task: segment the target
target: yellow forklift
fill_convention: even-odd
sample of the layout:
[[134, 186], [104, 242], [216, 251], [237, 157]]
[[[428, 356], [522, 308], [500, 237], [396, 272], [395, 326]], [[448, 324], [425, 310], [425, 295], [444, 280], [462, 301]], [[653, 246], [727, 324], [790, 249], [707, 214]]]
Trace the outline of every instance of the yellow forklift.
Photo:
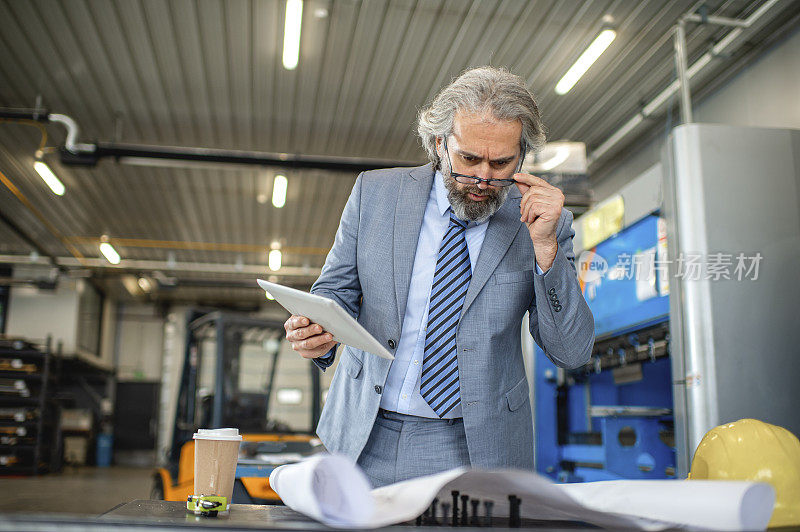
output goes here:
[[[278, 364], [281, 340], [284, 334], [283, 322], [220, 311], [190, 311], [187, 317], [185, 354], [171, 447], [168, 453], [166, 466], [156, 469], [150, 498], [172, 501], [184, 501], [193, 494], [194, 444], [192, 436], [198, 428], [237, 427], [243, 435], [237, 467], [232, 502], [246, 504], [280, 504], [280, 498], [269, 486], [269, 474], [276, 467], [325, 450], [314, 432], [321, 410], [320, 372], [313, 364], [309, 364], [311, 399], [310, 429], [306, 432], [293, 432], [286, 424], [269, 419], [270, 398], [273, 394]], [[265, 346], [270, 362], [264, 391], [259, 394], [240, 391], [241, 354], [244, 345]], [[205, 391], [200, 385], [203, 368], [203, 350], [214, 346], [214, 367], [213, 392]]]

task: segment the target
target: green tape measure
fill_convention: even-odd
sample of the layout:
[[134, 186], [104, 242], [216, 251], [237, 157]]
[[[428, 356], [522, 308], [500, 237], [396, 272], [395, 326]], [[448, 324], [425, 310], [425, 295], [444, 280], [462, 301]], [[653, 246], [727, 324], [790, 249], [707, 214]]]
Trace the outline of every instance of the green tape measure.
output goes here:
[[187, 499], [187, 511], [191, 511], [196, 515], [201, 515], [211, 517], [216, 517], [219, 511], [225, 511], [227, 508], [227, 498], [223, 496], [206, 496], [190, 495]]

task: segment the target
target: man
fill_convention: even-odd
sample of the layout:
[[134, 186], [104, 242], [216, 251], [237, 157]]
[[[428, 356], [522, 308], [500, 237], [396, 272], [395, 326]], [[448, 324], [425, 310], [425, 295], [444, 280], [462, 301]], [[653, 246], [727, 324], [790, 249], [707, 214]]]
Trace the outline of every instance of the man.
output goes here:
[[[521, 350], [520, 323], [525, 312], [530, 311], [530, 332], [552, 361], [563, 368], [579, 367], [589, 360], [594, 340], [594, 320], [578, 286], [574, 263], [572, 213], [563, 208], [564, 194], [540, 178], [519, 172], [526, 149], [538, 150], [545, 140], [538, 107], [522, 79], [502, 69], [484, 67], [466, 71], [438, 94], [431, 104], [419, 113], [418, 132], [431, 163], [421, 167], [369, 171], [359, 175], [343, 213], [336, 239], [312, 292], [335, 300], [396, 355], [394, 362], [345, 346], [317, 430], [327, 448], [358, 460], [375, 487], [460, 466], [533, 468], [532, 414]], [[336, 345], [329, 334], [303, 316], [291, 316], [284, 326], [294, 349], [323, 369], [334, 361]]]

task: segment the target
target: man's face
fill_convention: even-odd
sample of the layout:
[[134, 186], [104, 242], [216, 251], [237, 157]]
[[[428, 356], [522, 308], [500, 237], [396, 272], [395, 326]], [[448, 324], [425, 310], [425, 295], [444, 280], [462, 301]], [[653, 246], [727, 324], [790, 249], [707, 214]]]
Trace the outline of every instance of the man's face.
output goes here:
[[486, 179], [504, 179], [512, 177], [517, 166], [520, 154], [520, 139], [522, 126], [520, 121], [507, 121], [495, 119], [491, 114], [473, 114], [459, 112], [455, 114], [453, 134], [447, 139], [447, 153], [442, 139], [437, 139], [437, 150], [442, 161], [441, 168], [450, 203], [456, 216], [461, 219], [481, 222], [493, 215], [502, 205], [512, 187], [503, 188], [490, 186], [484, 182], [474, 185], [459, 183], [451, 175], [450, 171]]

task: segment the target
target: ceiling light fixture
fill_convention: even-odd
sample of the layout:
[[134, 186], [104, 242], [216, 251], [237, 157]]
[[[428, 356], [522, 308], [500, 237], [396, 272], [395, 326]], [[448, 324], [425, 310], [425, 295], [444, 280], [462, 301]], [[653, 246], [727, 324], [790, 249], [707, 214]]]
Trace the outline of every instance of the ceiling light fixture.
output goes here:
[[274, 249], [269, 252], [268, 259], [268, 264], [269, 268], [273, 271], [277, 271], [281, 268], [282, 256], [281, 251], [277, 249]]
[[140, 296], [141, 294], [140, 288], [137, 282], [137, 278], [132, 275], [124, 275], [119, 278], [122, 284], [130, 295], [136, 297]]
[[99, 246], [100, 251], [104, 256], [110, 263], [115, 265], [119, 264], [121, 259], [119, 254], [109, 242], [101, 242]]
[[139, 287], [140, 287], [143, 292], [147, 293], [151, 292], [151, 291], [153, 287], [152, 282], [146, 277], [139, 277], [137, 282]]
[[592, 65], [608, 47], [616, 37], [616, 32], [612, 29], [604, 29], [587, 48], [570, 68], [557, 84], [554, 91], [559, 95], [563, 95], [570, 91], [572, 88]]
[[47, 164], [42, 161], [34, 161], [34, 168], [51, 190], [57, 195], [62, 196], [65, 192], [65, 186], [52, 171]]
[[273, 186], [272, 203], [277, 208], [281, 208], [285, 205], [288, 183], [288, 181], [286, 177], [282, 175], [275, 175]]
[[299, 60], [299, 52], [301, 29], [303, 4], [302, 0], [286, 0], [285, 23], [283, 53], [283, 66], [288, 70], [293, 70], [297, 67]]

